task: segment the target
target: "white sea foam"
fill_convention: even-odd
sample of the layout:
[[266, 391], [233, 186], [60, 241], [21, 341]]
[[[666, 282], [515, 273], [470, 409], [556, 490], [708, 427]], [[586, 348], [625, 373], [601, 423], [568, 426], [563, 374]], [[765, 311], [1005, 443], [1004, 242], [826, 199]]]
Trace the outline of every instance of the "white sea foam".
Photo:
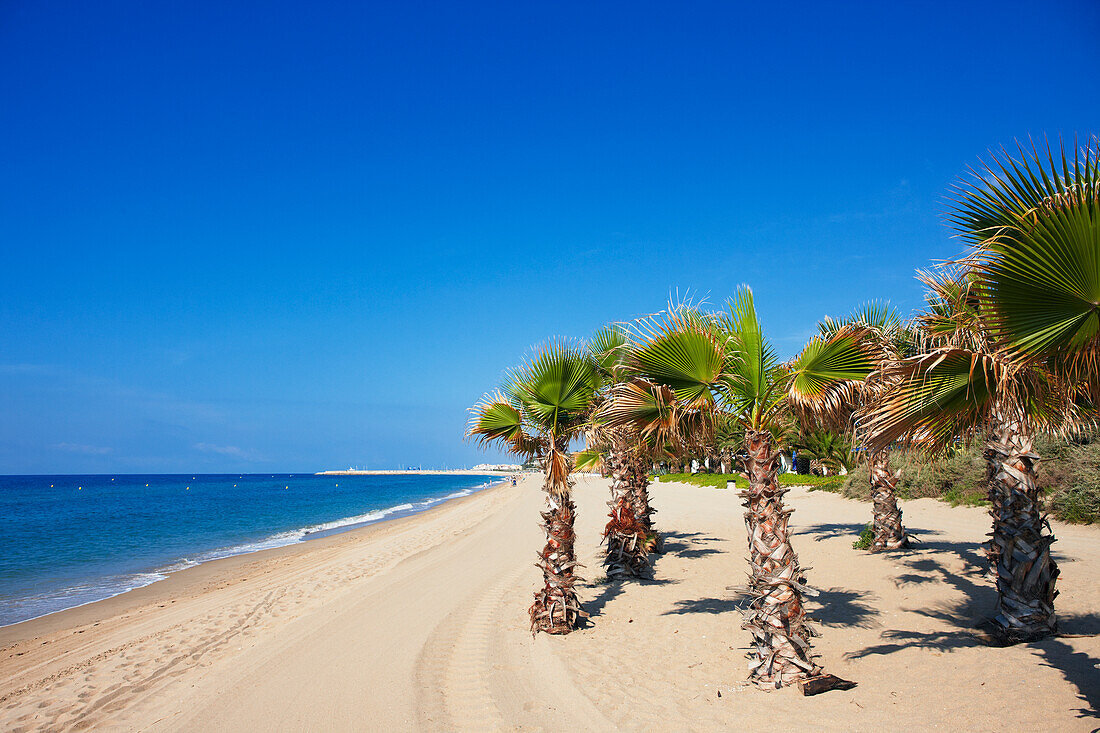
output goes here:
[[0, 623], [0, 627], [48, 615], [59, 611], [78, 607], [117, 596], [167, 578], [168, 574], [193, 567], [206, 562], [299, 543], [316, 533], [333, 533], [338, 530], [372, 524], [397, 514], [414, 514], [446, 501], [467, 496], [498, 482], [490, 481], [473, 488], [463, 489], [444, 496], [431, 498], [414, 503], [403, 503], [390, 507], [302, 528], [278, 533], [255, 541], [203, 552], [192, 557], [185, 557], [150, 572], [102, 578], [92, 582], [78, 584], [47, 593], [16, 599], [16, 603], [23, 611], [15, 621]]
[[158, 571], [121, 576], [112, 576], [92, 582], [82, 583], [45, 593], [7, 600], [9, 607], [5, 609], [8, 613], [19, 614], [15, 619], [6, 623], [0, 623], [0, 627], [46, 616], [59, 611], [79, 607], [118, 596], [167, 578], [167, 573]]
[[375, 523], [396, 514], [415, 513], [436, 504], [457, 498], [468, 496], [477, 490], [491, 486], [495, 482], [488, 482], [474, 488], [461, 490], [442, 497], [431, 498], [415, 503], [403, 503], [390, 507], [323, 523], [312, 525], [296, 530], [279, 533], [257, 541], [211, 551], [202, 554], [193, 559], [186, 558], [161, 571], [172, 572], [212, 560], [295, 544], [316, 533], [330, 533], [336, 530]]

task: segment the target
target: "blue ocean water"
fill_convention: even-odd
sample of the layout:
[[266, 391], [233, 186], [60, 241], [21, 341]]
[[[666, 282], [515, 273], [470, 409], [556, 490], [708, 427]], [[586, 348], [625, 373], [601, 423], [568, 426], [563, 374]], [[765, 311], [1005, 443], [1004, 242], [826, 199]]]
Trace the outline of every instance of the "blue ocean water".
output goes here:
[[213, 559], [295, 543], [317, 533], [326, 533], [419, 511], [449, 499], [468, 494], [499, 479], [469, 475], [325, 476], [291, 474], [195, 475], [0, 476], [0, 626], [105, 598], [160, 580], [170, 572]]

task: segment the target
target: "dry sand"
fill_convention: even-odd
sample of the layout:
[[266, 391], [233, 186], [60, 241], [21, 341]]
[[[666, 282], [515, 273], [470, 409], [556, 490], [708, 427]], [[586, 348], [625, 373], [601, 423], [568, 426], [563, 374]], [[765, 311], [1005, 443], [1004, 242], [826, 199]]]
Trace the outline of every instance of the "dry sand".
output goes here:
[[[114, 599], [0, 630], [0, 730], [48, 729], [241, 731], [458, 729], [591, 730], [709, 730], [737, 727], [774, 730], [1094, 730], [1100, 723], [1100, 637], [1077, 635], [999, 650], [978, 644], [970, 628], [994, 603], [980, 553], [989, 519], [982, 509], [953, 508], [930, 499], [905, 503], [905, 521], [925, 542], [910, 553], [872, 556], [851, 549], [853, 534], [867, 521], [870, 505], [819, 492], [791, 491], [796, 549], [821, 595], [813, 607], [822, 635], [815, 643], [827, 670], [860, 683], [857, 688], [804, 699], [794, 690], [766, 692], [743, 685], [745, 636], [730, 586], [743, 583], [746, 565], [742, 510], [732, 492], [674, 484], [653, 485], [654, 518], [668, 540], [652, 583], [601, 584], [597, 540], [606, 512], [606, 481], [583, 477], [577, 486], [579, 549], [588, 579], [580, 588], [592, 626], [566, 637], [530, 636], [525, 612], [538, 579], [532, 560], [541, 543], [537, 478], [491, 489], [419, 515], [303, 544], [207, 564]], [[1100, 633], [1100, 528], [1056, 525], [1063, 625], [1066, 634]]]

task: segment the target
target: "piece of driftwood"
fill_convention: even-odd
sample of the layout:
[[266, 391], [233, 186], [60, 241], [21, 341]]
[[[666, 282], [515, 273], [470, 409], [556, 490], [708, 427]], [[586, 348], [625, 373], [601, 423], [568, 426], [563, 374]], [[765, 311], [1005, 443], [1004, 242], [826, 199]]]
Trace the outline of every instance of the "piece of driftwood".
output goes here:
[[814, 695], [836, 689], [843, 690], [848, 690], [853, 688], [858, 684], [854, 682], [842, 679], [831, 674], [821, 674], [814, 676], [805, 678], [797, 681], [798, 686], [803, 695], [808, 696]]

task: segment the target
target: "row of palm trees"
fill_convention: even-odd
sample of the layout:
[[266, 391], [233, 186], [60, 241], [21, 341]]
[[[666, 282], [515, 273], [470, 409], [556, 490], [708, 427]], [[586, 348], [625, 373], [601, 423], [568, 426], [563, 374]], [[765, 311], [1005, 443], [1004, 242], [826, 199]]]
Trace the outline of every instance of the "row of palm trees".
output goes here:
[[[611, 477], [610, 519], [604, 531], [606, 571], [610, 579], [648, 575], [659, 540], [650, 521], [647, 472], [654, 460], [676, 460], [691, 454], [713, 455], [735, 435], [740, 440], [749, 487], [743, 492], [750, 567], [744, 628], [752, 635], [749, 679], [778, 687], [819, 674], [803, 603], [810, 591], [791, 541], [777, 438], [792, 421], [848, 435], [869, 462], [873, 505], [873, 551], [900, 551], [909, 545], [888, 464], [890, 450], [943, 451], [970, 439], [985, 440], [993, 530], [988, 552], [999, 598], [989, 629], [1007, 644], [1054, 632], [1057, 568], [1049, 552], [1053, 537], [1042, 513], [1032, 438], [1037, 431], [1067, 433], [1092, 427], [1096, 414], [1093, 396], [1100, 384], [1100, 146], [1094, 138], [1070, 153], [1019, 149], [1018, 159], [1004, 151], [956, 190], [948, 220], [971, 246], [966, 258], [920, 276], [930, 291], [926, 307], [907, 323], [888, 307], [872, 304], [843, 319], [825, 319], [797, 357], [783, 364], [763, 332], [749, 288], [743, 286], [721, 310], [710, 312], [689, 303], [675, 304], [659, 315], [605, 328], [584, 344], [553, 341], [508, 375], [500, 389], [474, 406], [467, 434], [540, 461], [544, 468], [546, 544], [539, 556], [544, 582], [530, 610], [533, 632], [568, 633], [586, 616], [575, 590], [573, 469], [598, 465]], [[570, 443], [584, 437], [588, 449], [572, 455]]]

